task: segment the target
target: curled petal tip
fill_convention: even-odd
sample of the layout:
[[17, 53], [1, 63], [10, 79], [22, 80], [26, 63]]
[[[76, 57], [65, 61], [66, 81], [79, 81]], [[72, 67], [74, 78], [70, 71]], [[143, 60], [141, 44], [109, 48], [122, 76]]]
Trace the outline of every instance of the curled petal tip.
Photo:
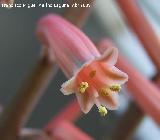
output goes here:
[[106, 50], [98, 60], [101, 60], [99, 61], [104, 62], [109, 65], [112, 66], [116, 64], [118, 57], [118, 49], [114, 47], [113, 47], [106, 49]]
[[74, 77], [72, 78], [61, 85], [61, 87], [60, 91], [65, 95], [69, 95], [75, 92], [75, 78]]

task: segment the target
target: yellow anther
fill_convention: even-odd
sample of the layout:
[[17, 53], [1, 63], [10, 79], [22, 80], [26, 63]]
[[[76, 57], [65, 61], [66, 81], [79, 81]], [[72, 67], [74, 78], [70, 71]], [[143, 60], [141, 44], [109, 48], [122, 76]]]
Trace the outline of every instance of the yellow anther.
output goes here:
[[106, 116], [108, 111], [107, 110], [104, 106], [100, 106], [99, 109], [98, 107], [100, 115], [104, 117], [105, 116]]
[[114, 91], [115, 92], [120, 92], [121, 88], [122, 87], [118, 84], [113, 84], [115, 85], [110, 86], [110, 90]]
[[109, 96], [109, 89], [105, 87], [104, 87], [99, 90], [100, 94], [105, 96]]
[[79, 88], [79, 92], [81, 93], [85, 93], [86, 90], [89, 86], [90, 85], [86, 82], [81, 82]]
[[90, 78], [93, 78], [96, 74], [96, 70], [92, 70], [89, 74]]

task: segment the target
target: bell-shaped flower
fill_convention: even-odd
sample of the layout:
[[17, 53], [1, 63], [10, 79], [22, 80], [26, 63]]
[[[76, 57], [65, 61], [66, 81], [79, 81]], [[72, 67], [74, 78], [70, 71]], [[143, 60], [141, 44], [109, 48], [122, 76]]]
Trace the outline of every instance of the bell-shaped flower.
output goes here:
[[121, 90], [121, 85], [125, 83], [128, 79], [127, 75], [114, 66], [116, 64], [118, 55], [118, 50], [115, 48], [109, 48], [101, 55], [93, 43], [89, 39], [86, 35], [73, 25], [61, 17], [56, 15], [48, 15], [40, 20], [39, 25], [38, 23], [37, 33], [40, 39], [46, 48], [47, 51], [50, 55], [50, 59], [57, 62], [61, 69], [64, 73], [70, 79], [63, 84], [61, 90], [64, 95], [69, 95], [74, 93], [78, 100], [79, 104], [81, 108], [84, 113], [88, 113], [94, 104], [98, 107], [99, 113], [104, 117], [107, 113], [107, 109], [111, 110], [115, 109], [119, 106], [118, 97], [117, 93]]

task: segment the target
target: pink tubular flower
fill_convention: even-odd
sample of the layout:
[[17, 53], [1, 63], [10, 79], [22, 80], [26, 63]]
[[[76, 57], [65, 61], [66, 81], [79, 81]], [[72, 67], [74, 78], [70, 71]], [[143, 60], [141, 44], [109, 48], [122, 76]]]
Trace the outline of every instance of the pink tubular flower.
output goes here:
[[50, 59], [56, 60], [62, 70], [65, 74], [70, 80], [66, 81], [62, 86], [61, 90], [64, 95], [69, 95], [75, 93], [81, 108], [84, 113], [88, 113], [94, 104], [96, 104], [98, 108], [101, 115], [103, 116], [107, 114], [106, 108], [111, 109], [115, 109], [119, 106], [118, 99], [118, 94], [115, 94], [120, 91], [121, 85], [125, 83], [128, 79], [127, 75], [114, 66], [117, 61], [118, 54], [118, 50], [115, 48], [108, 48], [104, 54], [100, 56], [100, 54], [92, 42], [78, 29], [70, 23], [65, 20], [61, 17], [56, 15], [48, 15], [40, 20], [39, 25], [38, 23], [37, 33], [40, 39], [45, 46], [47, 46], [47, 50], [50, 55]]

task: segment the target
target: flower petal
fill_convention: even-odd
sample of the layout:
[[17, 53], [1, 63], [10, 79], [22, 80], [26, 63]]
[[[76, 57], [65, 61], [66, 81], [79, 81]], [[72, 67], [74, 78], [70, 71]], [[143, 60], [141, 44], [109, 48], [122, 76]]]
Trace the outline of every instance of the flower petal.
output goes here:
[[94, 104], [94, 100], [92, 99], [96, 98], [92, 95], [95, 95], [89, 91], [87, 91], [87, 92], [83, 94], [79, 93], [76, 93], [77, 98], [81, 109], [84, 113], [88, 113], [93, 106]]
[[75, 86], [75, 77], [72, 78], [61, 85], [61, 89], [60, 89], [63, 94], [65, 95], [69, 95], [75, 92], [76, 91]]
[[110, 110], [114, 110], [118, 108], [119, 106], [119, 98], [118, 100], [119, 95], [115, 93], [112, 94], [108, 96], [106, 96], [102, 95], [98, 97], [99, 102], [103, 105], [108, 109]]
[[108, 69], [107, 68], [108, 77], [114, 81], [114, 83], [119, 84], [124, 84], [127, 80], [128, 82], [128, 75], [120, 70], [114, 66], [112, 67]]
[[105, 51], [101, 57], [96, 60], [99, 60], [101, 62], [105, 62], [108, 66], [112, 66], [116, 64], [118, 57], [118, 49], [113, 47], [109, 48]]

